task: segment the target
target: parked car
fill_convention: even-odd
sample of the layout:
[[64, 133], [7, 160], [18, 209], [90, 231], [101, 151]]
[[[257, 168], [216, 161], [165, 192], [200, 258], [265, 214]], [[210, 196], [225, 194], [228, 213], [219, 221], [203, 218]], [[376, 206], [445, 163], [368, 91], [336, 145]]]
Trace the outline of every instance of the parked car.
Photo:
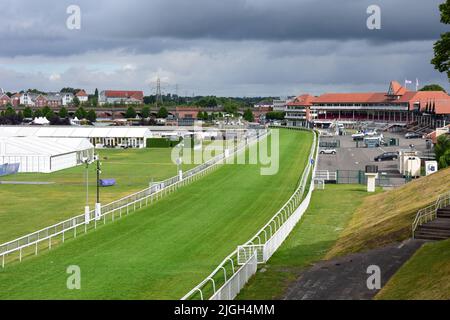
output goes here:
[[374, 161], [380, 162], [381, 161], [397, 160], [399, 156], [398, 153], [394, 152], [386, 152], [382, 154], [381, 154], [374, 158]]
[[405, 138], [407, 139], [411, 139], [422, 138], [422, 134], [413, 132], [409, 132], [405, 134]]
[[365, 134], [363, 133], [356, 133], [358, 134], [353, 134], [352, 137], [353, 140], [356, 141], [363, 141], [365, 136]]
[[329, 154], [336, 155], [337, 151], [336, 153], [336, 149], [323, 149], [318, 153], [323, 154]]

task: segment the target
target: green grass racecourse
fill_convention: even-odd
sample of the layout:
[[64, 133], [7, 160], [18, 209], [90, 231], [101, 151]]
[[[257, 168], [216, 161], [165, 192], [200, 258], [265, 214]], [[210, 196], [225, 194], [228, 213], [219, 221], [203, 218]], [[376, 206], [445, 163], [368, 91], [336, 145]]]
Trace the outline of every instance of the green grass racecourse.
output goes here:
[[[50, 185], [0, 185], [0, 243], [6, 242], [69, 218], [83, 213], [86, 200], [85, 167], [79, 166], [73, 168], [49, 174], [21, 174], [4, 177], [0, 177], [0, 180], [55, 182]], [[176, 175], [177, 170], [171, 159], [171, 149], [142, 149], [138, 150], [129, 149], [125, 150], [99, 150], [102, 166], [102, 178], [116, 178], [117, 186], [101, 189], [101, 203], [107, 203], [148, 187], [150, 180], [159, 181]], [[95, 166], [91, 164], [89, 172], [89, 197], [91, 209], [94, 205], [96, 194], [96, 178]], [[194, 165], [184, 165], [185, 169], [194, 167]]]
[[[312, 140], [312, 134], [307, 132], [280, 130], [280, 170], [275, 176], [261, 176], [259, 165], [226, 165], [200, 180], [179, 190], [156, 204], [62, 245], [53, 250], [20, 263], [8, 265], [0, 274], [0, 299], [179, 299], [213, 270], [236, 246], [245, 242], [264, 225], [291, 195], [306, 164]], [[68, 290], [66, 286], [68, 275], [66, 271], [71, 264], [81, 267], [81, 290]]]

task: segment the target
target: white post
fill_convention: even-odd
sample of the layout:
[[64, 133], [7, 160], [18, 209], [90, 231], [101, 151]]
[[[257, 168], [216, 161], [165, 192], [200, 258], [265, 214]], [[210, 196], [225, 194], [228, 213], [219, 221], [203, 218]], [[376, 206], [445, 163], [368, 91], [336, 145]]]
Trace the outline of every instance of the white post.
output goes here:
[[90, 210], [89, 206], [85, 206], [85, 224], [89, 224], [90, 222]]
[[179, 173], [179, 180], [182, 181], [183, 179], [183, 172], [180, 168]]
[[96, 203], [95, 206], [95, 216], [96, 220], [100, 220], [101, 218], [101, 203]]
[[378, 173], [368, 173], [364, 174], [367, 176], [367, 192], [371, 192], [369, 193], [375, 192], [376, 186], [376, 180], [378, 177]]

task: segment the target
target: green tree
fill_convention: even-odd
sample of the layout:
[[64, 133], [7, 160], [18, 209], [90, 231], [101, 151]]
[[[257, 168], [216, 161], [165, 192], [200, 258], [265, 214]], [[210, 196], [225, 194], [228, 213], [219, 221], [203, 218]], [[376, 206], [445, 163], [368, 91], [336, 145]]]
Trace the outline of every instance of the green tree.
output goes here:
[[251, 122], [255, 121], [254, 120], [254, 117], [252, 112], [249, 108], [244, 111], [244, 113], [243, 117], [246, 121]]
[[26, 118], [32, 118], [33, 116], [33, 112], [31, 108], [29, 107], [25, 107], [23, 111], [23, 116]]
[[[437, 41], [434, 45], [434, 51], [435, 55], [431, 62], [439, 72], [446, 72], [450, 81], [450, 32], [445, 33], [441, 34], [441, 39]], [[450, 0], [446, 0], [446, 2], [440, 5], [439, 8], [441, 13], [441, 17], [440, 21], [444, 24], [450, 24]]]
[[55, 118], [55, 114], [53, 110], [49, 109], [45, 114], [44, 116], [48, 119], [46, 120], [50, 120], [54, 118]]
[[266, 119], [271, 120], [283, 120], [285, 118], [285, 114], [284, 112], [280, 112], [275, 111], [271, 112], [268, 112], [266, 115]]
[[20, 110], [17, 114], [18, 121], [21, 122], [23, 121], [24, 117], [22, 112]]
[[431, 85], [426, 85], [421, 89], [418, 91], [441, 91], [445, 92], [445, 89], [441, 86], [437, 84], [429, 84]]
[[168, 111], [165, 107], [161, 107], [158, 111], [157, 116], [157, 118], [164, 118], [164, 119], [168, 117]]
[[125, 118], [129, 119], [136, 118], [136, 112], [135, 110], [131, 105], [127, 110], [125, 114]]
[[92, 108], [87, 114], [86, 118], [91, 122], [96, 122], [97, 117], [96, 113]]
[[97, 97], [97, 100], [99, 96], [99, 92], [97, 88], [96, 87], [94, 95], [96, 99]]
[[45, 106], [42, 110], [42, 114], [44, 117], [48, 117], [46, 116], [51, 112], [53, 111], [47, 106]]
[[79, 98], [75, 96], [73, 99], [73, 104], [77, 107], [81, 106], [80, 105], [80, 101]]
[[87, 114], [84, 108], [83, 107], [80, 107], [76, 110], [75, 115], [76, 117], [81, 120], [81, 119], [85, 119], [87, 115]]
[[450, 166], [450, 136], [445, 134], [438, 137], [436, 146], [435, 147], [435, 154], [440, 168], [446, 168]]
[[42, 116], [42, 111], [40, 109], [36, 109], [34, 112], [34, 113], [33, 117], [36, 118], [42, 117], [43, 115]]
[[148, 106], [144, 106], [141, 111], [141, 114], [142, 118], [149, 118], [150, 114], [150, 108]]
[[64, 107], [62, 107], [59, 112], [59, 117], [64, 119], [65, 118], [69, 117], [68, 116], [68, 110]]
[[7, 108], [5, 112], [5, 116], [8, 117], [14, 117], [16, 114], [15, 110], [11, 107], [7, 107]]

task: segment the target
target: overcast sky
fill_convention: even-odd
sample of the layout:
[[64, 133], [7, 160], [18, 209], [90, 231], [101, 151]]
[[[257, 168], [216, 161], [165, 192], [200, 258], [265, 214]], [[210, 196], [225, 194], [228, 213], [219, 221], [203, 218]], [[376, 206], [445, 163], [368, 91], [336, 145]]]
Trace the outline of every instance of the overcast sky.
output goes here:
[[[311, 93], [386, 90], [390, 80], [406, 81], [418, 78], [421, 84], [438, 83], [449, 90], [449, 83], [445, 75], [438, 73], [430, 63], [433, 56], [433, 44], [447, 28], [439, 22], [438, 5], [444, 0], [168, 0], [69, 0], [0, 0], [2, 15], [0, 22], [0, 87], [10, 91], [34, 88], [45, 90], [58, 90], [67, 86], [84, 88], [91, 92], [95, 89], [141, 89], [147, 94], [155, 93], [156, 77], [161, 77], [163, 91], [175, 93], [176, 86], [180, 95], [257, 96], [278, 96]], [[81, 30], [69, 30], [66, 25], [68, 5], [78, 5], [81, 10]], [[381, 8], [381, 30], [369, 30], [366, 25], [368, 6], [374, 4]]]

